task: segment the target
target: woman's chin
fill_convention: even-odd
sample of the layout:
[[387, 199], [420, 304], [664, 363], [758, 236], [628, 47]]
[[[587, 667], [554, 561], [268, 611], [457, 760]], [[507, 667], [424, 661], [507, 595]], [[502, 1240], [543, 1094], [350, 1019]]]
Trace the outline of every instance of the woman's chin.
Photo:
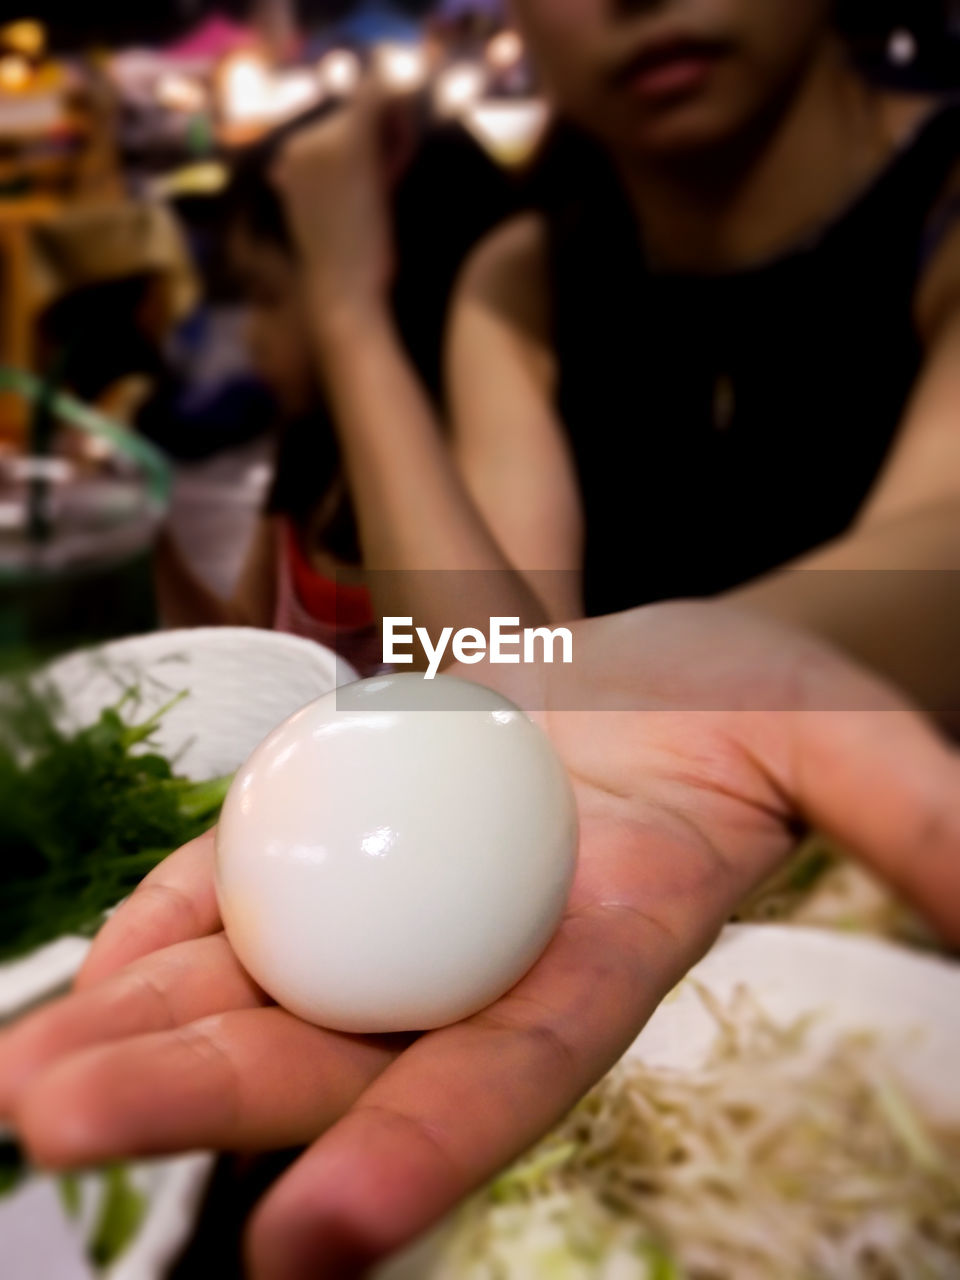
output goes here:
[[616, 124], [616, 138], [610, 136], [610, 142], [619, 152], [632, 160], [666, 160], [710, 152], [729, 143], [743, 131], [748, 113], [739, 109], [728, 96], [715, 93], [694, 93], [661, 103], [656, 106], [636, 106], [633, 111], [619, 114]]

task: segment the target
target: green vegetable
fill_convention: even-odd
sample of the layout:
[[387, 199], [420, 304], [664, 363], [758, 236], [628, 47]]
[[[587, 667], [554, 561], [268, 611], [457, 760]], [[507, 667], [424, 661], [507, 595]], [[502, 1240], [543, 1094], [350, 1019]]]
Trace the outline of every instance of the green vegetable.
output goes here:
[[99, 1269], [106, 1269], [124, 1252], [136, 1235], [142, 1223], [147, 1206], [145, 1198], [132, 1184], [127, 1170], [122, 1166], [112, 1166], [105, 1171], [105, 1185], [94, 1233], [88, 1245], [88, 1252], [91, 1263]]
[[674, 1257], [663, 1245], [654, 1241], [644, 1241], [637, 1246], [637, 1252], [647, 1265], [647, 1272], [648, 1280], [682, 1280], [682, 1274]]
[[76, 1219], [80, 1216], [82, 1205], [80, 1182], [76, 1174], [69, 1173], [60, 1176], [58, 1180], [58, 1188], [62, 1205], [67, 1216], [72, 1219]]
[[171, 763], [148, 748], [161, 719], [185, 694], [139, 725], [126, 722], [138, 703], [138, 690], [130, 689], [91, 726], [69, 734], [59, 727], [60, 702], [52, 690], [21, 680], [0, 686], [0, 960], [14, 958], [63, 935], [95, 933], [105, 915], [165, 856], [215, 823], [231, 780], [196, 783], [175, 776]]
[[[127, 1166], [111, 1165], [87, 1176], [91, 1194], [99, 1193], [99, 1203], [95, 1220], [86, 1248], [88, 1259], [96, 1271], [105, 1271], [128, 1249], [142, 1226], [148, 1207], [147, 1198], [133, 1185]], [[36, 1171], [30, 1168], [20, 1146], [13, 1140], [0, 1139], [0, 1197], [14, 1193], [29, 1176], [37, 1176]], [[63, 1210], [72, 1221], [80, 1219], [83, 1204], [80, 1175], [73, 1173], [58, 1176], [56, 1184]]]
[[918, 1167], [930, 1173], [947, 1173], [946, 1162], [916, 1109], [906, 1095], [890, 1077], [876, 1073], [874, 1078], [875, 1094], [880, 1112]]
[[508, 1203], [529, 1192], [534, 1192], [547, 1176], [568, 1163], [578, 1153], [578, 1145], [571, 1141], [541, 1152], [511, 1168], [497, 1178], [487, 1190], [494, 1203]]
[[789, 889], [796, 893], [804, 893], [813, 888], [836, 863], [836, 856], [828, 849], [816, 843], [805, 848], [790, 867], [787, 882]]

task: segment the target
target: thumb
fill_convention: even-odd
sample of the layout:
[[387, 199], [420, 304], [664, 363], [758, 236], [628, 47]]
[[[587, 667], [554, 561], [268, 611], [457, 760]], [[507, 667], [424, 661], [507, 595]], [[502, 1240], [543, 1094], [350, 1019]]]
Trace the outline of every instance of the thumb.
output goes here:
[[793, 713], [791, 774], [787, 788], [804, 818], [852, 851], [920, 909], [948, 943], [960, 947], [960, 756], [920, 715], [895, 703], [889, 709]]

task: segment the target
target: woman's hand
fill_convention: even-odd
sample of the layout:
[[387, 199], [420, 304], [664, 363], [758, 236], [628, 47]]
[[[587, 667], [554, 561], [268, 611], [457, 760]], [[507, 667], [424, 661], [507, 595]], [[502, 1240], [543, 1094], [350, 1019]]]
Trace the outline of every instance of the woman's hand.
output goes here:
[[238, 966], [220, 930], [212, 883], [212, 846], [208, 837], [164, 862], [101, 932], [75, 994], [25, 1020], [0, 1038], [0, 1104], [41, 1164], [60, 1166], [207, 1146], [250, 1148], [315, 1142], [266, 1198], [250, 1226], [251, 1273], [271, 1280], [352, 1275], [422, 1231], [550, 1128], [625, 1050], [661, 999], [706, 950], [736, 905], [791, 850], [797, 825], [809, 822], [838, 837], [923, 907], [948, 939], [960, 942], [960, 761], [896, 694], [809, 639], [712, 604], [659, 606], [576, 628], [576, 669], [549, 669], [541, 720], [573, 778], [582, 825], [578, 872], [565, 919], [548, 950], [531, 972], [497, 1004], [460, 1024], [413, 1039], [361, 1039], [318, 1030], [271, 1006]]
[[383, 153], [383, 111], [373, 88], [368, 86], [353, 102], [337, 107], [330, 115], [291, 137], [273, 175], [286, 206], [291, 229], [303, 260], [308, 301], [320, 339], [330, 326], [363, 324], [369, 313], [385, 306], [392, 270], [392, 242], [387, 205], [387, 159]]

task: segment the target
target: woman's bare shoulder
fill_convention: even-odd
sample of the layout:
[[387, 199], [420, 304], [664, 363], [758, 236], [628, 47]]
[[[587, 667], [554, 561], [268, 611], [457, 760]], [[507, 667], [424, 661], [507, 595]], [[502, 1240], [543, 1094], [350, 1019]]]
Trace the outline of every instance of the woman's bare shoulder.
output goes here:
[[[915, 317], [921, 336], [929, 347], [936, 341], [945, 323], [954, 323], [960, 314], [960, 145], [955, 160], [947, 172], [939, 197], [930, 213], [929, 228], [930, 238], [927, 247], [926, 260], [915, 296]], [[927, 112], [916, 117], [915, 129], [942, 104], [939, 99], [927, 99]]]
[[928, 93], [897, 91], [884, 89], [878, 95], [883, 130], [891, 147], [897, 148], [907, 145], [912, 137], [939, 108], [944, 100], [938, 96]]
[[465, 263], [458, 286], [458, 302], [466, 304], [478, 305], [491, 311], [524, 336], [539, 343], [547, 341], [549, 333], [549, 275], [547, 223], [540, 215], [530, 212], [515, 217], [497, 227], [476, 246]]
[[[924, 269], [915, 298], [915, 318], [921, 337], [928, 348], [935, 344], [947, 324], [952, 324], [960, 320], [960, 214], [938, 241], [935, 252]], [[955, 196], [960, 201], [960, 165], [954, 175]]]
[[[931, 243], [927, 247], [926, 260], [914, 297], [914, 316], [919, 333], [927, 348], [934, 346], [945, 323], [953, 321], [960, 311], [960, 215], [955, 214], [960, 198], [960, 147], [956, 161], [946, 177], [940, 198], [930, 212]], [[904, 149], [948, 101], [941, 95], [884, 90], [879, 95], [884, 130], [892, 149]]]

